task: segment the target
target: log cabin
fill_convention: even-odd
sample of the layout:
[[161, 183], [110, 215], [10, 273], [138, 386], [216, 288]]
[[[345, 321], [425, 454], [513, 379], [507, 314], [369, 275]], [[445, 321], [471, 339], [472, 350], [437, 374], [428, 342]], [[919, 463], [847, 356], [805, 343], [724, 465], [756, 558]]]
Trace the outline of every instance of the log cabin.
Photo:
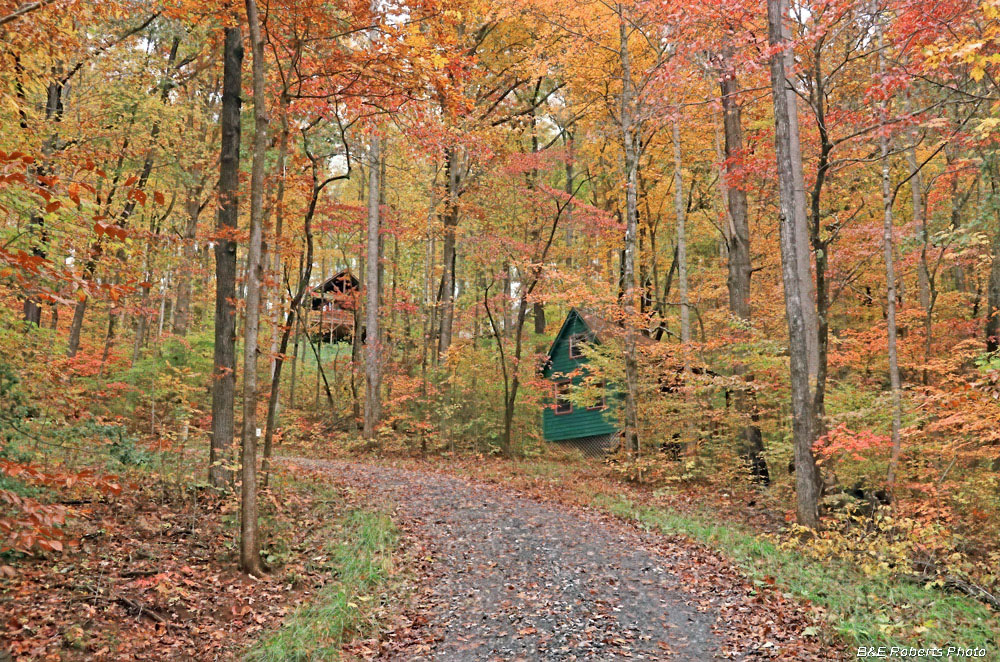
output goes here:
[[356, 322], [363, 336], [364, 330], [360, 323], [356, 321], [356, 313], [359, 309], [360, 281], [346, 268], [325, 280], [311, 291], [309, 330], [311, 336], [325, 342], [352, 342], [355, 331]]

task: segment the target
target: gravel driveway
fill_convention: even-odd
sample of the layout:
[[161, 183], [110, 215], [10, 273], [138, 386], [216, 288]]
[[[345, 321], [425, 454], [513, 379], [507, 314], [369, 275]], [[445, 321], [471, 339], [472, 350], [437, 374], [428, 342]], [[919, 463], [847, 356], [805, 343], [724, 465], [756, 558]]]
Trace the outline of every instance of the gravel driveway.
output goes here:
[[295, 460], [305, 466], [331, 472], [332, 480], [384, 498], [404, 527], [422, 541], [431, 571], [417, 597], [418, 621], [430, 635], [402, 643], [386, 656], [390, 659], [459, 661], [498, 660], [719, 660], [719, 640], [712, 628], [720, 616], [713, 607], [696, 608], [693, 594], [686, 594], [669, 557], [647, 547], [638, 532], [592, 515], [514, 495], [497, 488], [439, 474], [340, 461]]

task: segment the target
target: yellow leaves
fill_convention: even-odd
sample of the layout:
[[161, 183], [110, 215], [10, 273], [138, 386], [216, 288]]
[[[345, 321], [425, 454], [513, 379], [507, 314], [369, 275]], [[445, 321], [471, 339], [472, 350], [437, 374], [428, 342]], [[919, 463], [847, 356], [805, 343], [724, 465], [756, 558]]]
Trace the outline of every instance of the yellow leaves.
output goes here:
[[985, 69], [981, 66], [976, 65], [972, 68], [970, 72], [970, 76], [973, 80], [977, 82], [981, 81], [985, 74]]
[[419, 49], [426, 48], [428, 44], [426, 37], [420, 32], [415, 29], [412, 29], [405, 39], [408, 46], [414, 49]]
[[1000, 128], [1000, 118], [983, 118], [975, 128], [975, 132], [982, 138], [986, 137]]
[[435, 69], [442, 69], [448, 62], [447, 58], [439, 53], [435, 52], [430, 57], [431, 63]]

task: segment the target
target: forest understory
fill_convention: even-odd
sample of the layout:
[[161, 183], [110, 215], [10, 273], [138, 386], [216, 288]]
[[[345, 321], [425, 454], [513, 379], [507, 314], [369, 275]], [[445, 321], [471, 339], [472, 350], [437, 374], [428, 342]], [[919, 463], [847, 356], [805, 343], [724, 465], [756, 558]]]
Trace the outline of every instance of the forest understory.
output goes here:
[[1000, 659], [1000, 0], [237, 0], [0, 0], [0, 661], [80, 659], [833, 659], [882, 648]]

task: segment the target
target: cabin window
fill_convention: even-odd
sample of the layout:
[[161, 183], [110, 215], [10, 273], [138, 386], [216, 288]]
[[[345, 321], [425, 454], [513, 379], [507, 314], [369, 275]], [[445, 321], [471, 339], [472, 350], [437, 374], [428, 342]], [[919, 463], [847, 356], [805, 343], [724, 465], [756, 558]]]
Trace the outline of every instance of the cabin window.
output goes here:
[[588, 410], [601, 410], [607, 408], [606, 400], [605, 381], [602, 380], [596, 384], [596, 387], [600, 389], [600, 395], [596, 402], [590, 406], [587, 407]]
[[584, 333], [570, 335], [568, 344], [569, 350], [569, 358], [579, 358], [583, 357], [583, 346], [586, 341], [587, 337]]
[[572, 412], [572, 404], [569, 400], [570, 387], [571, 385], [570, 380], [562, 380], [555, 383], [555, 398], [554, 413], [557, 415], [567, 414]]

